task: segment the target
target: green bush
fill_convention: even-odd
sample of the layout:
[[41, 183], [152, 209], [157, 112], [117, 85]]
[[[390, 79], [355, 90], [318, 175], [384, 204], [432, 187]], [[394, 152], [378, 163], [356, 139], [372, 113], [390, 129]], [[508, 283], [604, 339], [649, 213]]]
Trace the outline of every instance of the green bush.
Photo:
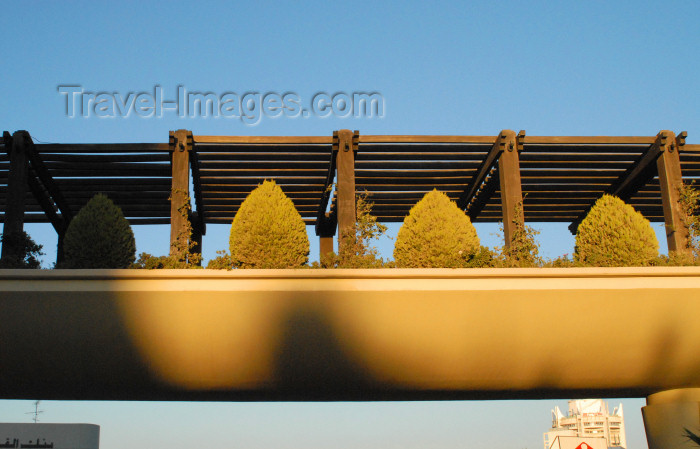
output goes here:
[[274, 181], [265, 181], [248, 195], [241, 205], [232, 222], [229, 244], [232, 264], [238, 268], [297, 268], [307, 263], [309, 252], [309, 242], [304, 222], [291, 201]]
[[26, 232], [22, 231], [17, 233], [4, 234], [0, 235], [0, 242], [3, 247], [8, 246], [5, 250], [6, 256], [0, 260], [0, 268], [15, 269], [36, 269], [40, 268], [41, 262], [38, 257], [45, 254], [41, 251], [43, 246], [34, 242]]
[[170, 269], [187, 268], [180, 265], [182, 263], [170, 256], [154, 256], [149, 253], [143, 252], [138, 255], [138, 256], [135, 262], [131, 266], [132, 269]]
[[687, 259], [696, 259], [691, 262], [696, 263], [700, 262], [700, 191], [694, 188], [694, 181], [690, 185], [683, 183], [679, 189], [679, 204], [681, 209], [682, 217], [688, 235], [687, 252], [684, 257]]
[[206, 268], [208, 269], [229, 270], [233, 268], [233, 263], [230, 256], [227, 251], [223, 250], [217, 252], [218, 256], [208, 261]]
[[[507, 246], [504, 240], [504, 247], [496, 247], [497, 253], [493, 261], [493, 266], [498, 267], [520, 268], [531, 267], [541, 267], [544, 263], [543, 259], [539, 256], [539, 244], [536, 237], [540, 232], [525, 224], [523, 206], [522, 201], [514, 207], [513, 230], [511, 240]], [[502, 224], [501, 231], [505, 234]]]
[[581, 264], [591, 266], [632, 266], [649, 265], [658, 255], [659, 244], [649, 221], [645, 218], [631, 206], [626, 204], [619, 198], [609, 195], [603, 195], [594, 205], [579, 226], [576, 237], [575, 260]]
[[370, 213], [374, 203], [367, 201], [367, 192], [356, 196], [356, 220], [354, 232], [344, 233], [340, 235], [338, 254], [323, 255], [319, 266], [327, 268], [380, 268], [389, 266], [379, 255], [378, 249], [371, 242], [380, 238], [387, 230], [386, 226], [378, 222], [376, 217]]
[[431, 268], [445, 267], [449, 268], [473, 266], [473, 261], [482, 251], [477, 233], [468, 216], [452, 201], [444, 193], [434, 190], [425, 195], [410, 211], [398, 233], [394, 251], [396, 267]]
[[200, 253], [196, 251], [197, 244], [193, 239], [193, 229], [190, 219], [190, 215], [191, 207], [189, 194], [185, 191], [178, 189], [173, 189], [169, 200], [173, 202], [173, 194], [178, 193], [182, 193], [181, 202], [178, 206], [178, 211], [184, 220], [184, 225], [170, 246], [170, 254], [162, 256], [154, 256], [148, 253], [140, 253], [136, 261], [132, 264], [131, 268], [136, 269], [201, 269], [201, 263], [202, 257]]
[[134, 261], [136, 249], [134, 235], [130, 226], [119, 207], [103, 194], [97, 194], [85, 205], [71, 221], [65, 234], [64, 243], [65, 262], [60, 267], [71, 268], [129, 268]]

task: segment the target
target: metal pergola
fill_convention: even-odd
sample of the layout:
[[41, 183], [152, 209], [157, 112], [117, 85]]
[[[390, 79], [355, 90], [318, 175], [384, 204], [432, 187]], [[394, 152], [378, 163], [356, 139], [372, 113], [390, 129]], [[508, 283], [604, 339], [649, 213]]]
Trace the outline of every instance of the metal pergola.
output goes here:
[[62, 237], [72, 217], [95, 193], [104, 193], [119, 206], [131, 224], [170, 224], [172, 242], [186, 223], [177, 208], [187, 192], [193, 192], [194, 207], [189, 219], [199, 244], [208, 223], [230, 223], [245, 197], [264, 180], [273, 179], [292, 200], [307, 225], [313, 225], [321, 241], [321, 253], [330, 251], [336, 230], [354, 227], [356, 195], [366, 192], [373, 205], [373, 213], [380, 222], [401, 222], [414, 204], [433, 188], [444, 192], [476, 222], [504, 222], [505, 241], [509, 243], [517, 217], [515, 208], [522, 203], [525, 222], [568, 222], [573, 233], [592, 205], [606, 192], [620, 197], [653, 222], [666, 222], [669, 250], [682, 250], [687, 242], [678, 205], [678, 186], [700, 178], [700, 145], [686, 144], [686, 132], [661, 131], [654, 136], [530, 136], [505, 129], [496, 136], [365, 135], [343, 129], [330, 136], [200, 136], [186, 130], [171, 131], [168, 143], [69, 144], [34, 143], [27, 131], [4, 132], [0, 150], [0, 217], [6, 233], [22, 230], [25, 222], [51, 223], [59, 236], [59, 259]]

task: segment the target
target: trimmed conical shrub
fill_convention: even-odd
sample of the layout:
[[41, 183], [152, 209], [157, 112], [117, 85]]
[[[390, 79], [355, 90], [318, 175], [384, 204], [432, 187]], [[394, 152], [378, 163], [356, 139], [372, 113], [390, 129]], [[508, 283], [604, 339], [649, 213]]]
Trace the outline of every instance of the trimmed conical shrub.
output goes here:
[[648, 220], [640, 213], [617, 197], [609, 195], [603, 195], [595, 204], [578, 227], [576, 238], [575, 258], [581, 264], [595, 266], [634, 266], [645, 265], [658, 256], [659, 245], [655, 234]]
[[291, 201], [274, 181], [265, 181], [250, 193], [241, 205], [233, 220], [229, 239], [231, 259], [236, 268], [296, 268], [308, 263], [309, 243], [304, 222]]
[[134, 235], [130, 226], [119, 207], [103, 194], [97, 194], [85, 205], [71, 221], [66, 231], [64, 242], [65, 261], [63, 265], [67, 268], [127, 268], [134, 262], [136, 249]]
[[410, 211], [398, 233], [394, 250], [396, 267], [434, 268], [443, 267], [459, 267], [468, 266], [468, 262], [480, 251], [480, 243], [476, 231], [469, 218], [461, 209], [442, 192], [434, 190], [425, 195]]

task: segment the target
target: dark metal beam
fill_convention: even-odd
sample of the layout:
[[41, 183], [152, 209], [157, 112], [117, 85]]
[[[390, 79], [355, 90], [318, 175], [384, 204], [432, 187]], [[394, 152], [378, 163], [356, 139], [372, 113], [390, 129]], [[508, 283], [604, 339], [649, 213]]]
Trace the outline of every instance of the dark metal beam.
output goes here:
[[331, 197], [333, 192], [333, 183], [336, 173], [338, 146], [338, 132], [333, 132], [333, 143], [331, 149], [330, 159], [323, 193], [319, 205], [317, 213], [317, 220], [315, 228], [316, 235], [322, 238], [334, 237], [337, 222], [332, 222], [328, 220], [329, 216], [326, 212]]
[[189, 219], [192, 225], [192, 231], [191, 240], [194, 244], [192, 248], [191, 247], [191, 252], [200, 256], [197, 265], [201, 266], [202, 239], [203, 235], [202, 222], [198, 212], [193, 212], [189, 214]]
[[30, 167], [29, 168], [27, 180], [28, 186], [34, 197], [41, 208], [51, 223], [58, 235], [61, 236], [65, 231], [67, 227], [66, 222], [63, 216], [59, 216], [54, 203], [46, 189], [38, 179], [38, 176], [34, 168]]
[[[37, 150], [36, 145], [30, 140], [27, 149], [27, 154], [30, 166], [36, 175], [36, 177], [50, 197], [48, 198], [59, 210], [66, 225], [70, 223], [74, 215], [73, 211], [53, 178], [50, 174]], [[53, 206], [51, 209], [56, 210]]]
[[[319, 237], [320, 249], [320, 260], [322, 261], [328, 254], [333, 252], [333, 237], [335, 236], [338, 222], [337, 215], [337, 211], [327, 212], [328, 204], [333, 193], [333, 184], [336, 174], [339, 143], [338, 133], [334, 131], [333, 136], [330, 158], [324, 190], [318, 208], [315, 229], [315, 233]], [[336, 205], [337, 193], [333, 200], [333, 205]]]
[[[660, 132], [655, 141], [616, 181], [612, 183], [605, 193], [616, 196], [625, 201], [627, 200], [657, 175], [656, 161], [662, 153], [666, 141], [669, 137]], [[593, 206], [592, 204], [581, 215], [569, 225], [570, 232], [575, 235], [578, 227]]]
[[194, 214], [194, 220], [196, 220], [195, 227], [198, 229], [200, 242], [201, 247], [201, 236], [206, 234], [206, 227], [205, 214], [202, 197], [202, 190], [199, 163], [199, 158], [195, 147], [193, 144], [190, 154], [190, 161], [192, 176], [193, 187], [196, 210]]
[[328, 256], [328, 254], [333, 252], [333, 236], [335, 233], [338, 221], [337, 215], [337, 196], [332, 198], [330, 212], [324, 213], [324, 221], [330, 230], [334, 231], [332, 235], [320, 235], [320, 259], [322, 262], [324, 257]]
[[[491, 149], [477, 171], [477, 173], [472, 179], [457, 202], [458, 207], [463, 210], [467, 208], [481, 188], [488, 175], [492, 172], [493, 168], [497, 165], [498, 161], [506, 146], [505, 136], [502, 131], [496, 138], [494, 143]], [[468, 213], [471, 217], [471, 212]]]
[[[26, 150], [29, 140], [29, 134], [25, 131], [17, 131], [10, 137], [6, 131], [3, 135], [6, 150], [10, 160], [7, 184], [7, 193], [4, 218], [3, 236], [6, 240], [10, 235], [20, 234], [24, 228], [24, 215], [26, 207], [26, 200], [28, 169]], [[3, 243], [0, 258], [4, 259], [14, 257], [17, 249], [7, 244]]]
[[467, 208], [467, 214], [472, 222], [476, 220], [490, 199], [499, 187], [500, 183], [497, 167], [493, 167], [487, 177], [480, 190], [476, 194]]

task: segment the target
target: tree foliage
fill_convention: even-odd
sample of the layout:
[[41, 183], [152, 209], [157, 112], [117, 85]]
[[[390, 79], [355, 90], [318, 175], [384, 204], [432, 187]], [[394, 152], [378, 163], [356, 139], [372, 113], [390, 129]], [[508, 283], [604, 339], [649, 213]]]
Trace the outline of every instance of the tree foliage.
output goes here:
[[637, 266], [650, 264], [658, 255], [659, 244], [649, 221], [645, 218], [631, 206], [626, 204], [619, 198], [605, 194], [594, 205], [579, 226], [576, 236], [575, 258], [579, 263], [589, 266]]
[[476, 231], [469, 218], [461, 209], [442, 192], [434, 190], [425, 195], [410, 211], [398, 233], [394, 251], [396, 267], [428, 268], [452, 268], [473, 266], [475, 257], [483, 252]]
[[250, 193], [241, 205], [233, 220], [229, 240], [231, 261], [236, 268], [296, 268], [307, 264], [309, 252], [309, 242], [304, 222], [292, 202], [274, 181], [266, 181]]
[[535, 267], [542, 266], [543, 261], [539, 254], [539, 244], [535, 238], [540, 232], [524, 223], [524, 214], [522, 202], [515, 205], [513, 222], [514, 230], [509, 244], [497, 249], [497, 255], [494, 260], [494, 266], [503, 267]]
[[209, 269], [230, 270], [235, 267], [231, 258], [231, 257], [226, 250], [217, 251], [218, 256], [208, 261], [206, 268]]
[[684, 224], [688, 233], [688, 247], [691, 257], [696, 259], [700, 259], [700, 191], [694, 188], [692, 183], [689, 185], [683, 183], [679, 189], [679, 203]]
[[356, 196], [356, 221], [354, 230], [350, 232], [344, 232], [340, 235], [338, 253], [334, 254], [322, 255], [320, 266], [328, 268], [380, 268], [385, 266], [385, 262], [379, 255], [378, 249], [373, 245], [373, 241], [379, 239], [387, 230], [386, 226], [378, 222], [376, 217], [371, 214], [373, 203], [367, 201], [367, 193]]
[[97, 194], [81, 209], [71, 221], [65, 233], [64, 244], [65, 261], [61, 266], [67, 268], [128, 268], [134, 262], [136, 249], [133, 231], [121, 210], [105, 194]]
[[6, 235], [4, 234], [0, 235], [0, 242], [5, 249], [5, 257], [0, 260], [0, 268], [15, 269], [36, 269], [40, 268], [41, 262], [39, 257], [45, 254], [41, 251], [43, 246], [34, 242], [26, 232], [22, 231]]
[[170, 201], [179, 193], [182, 194], [182, 202], [178, 207], [178, 212], [183, 218], [184, 225], [182, 229], [176, 237], [175, 241], [171, 243], [171, 250], [168, 259], [166, 268], [200, 268], [201, 258], [201, 253], [194, 250], [197, 244], [193, 239], [193, 229], [190, 218], [191, 206], [191, 199], [188, 192], [174, 189], [171, 194]]
[[173, 189], [169, 200], [172, 201], [175, 193], [182, 193], [182, 202], [178, 207], [178, 213], [184, 218], [184, 226], [171, 244], [171, 249], [169, 254], [165, 256], [154, 256], [148, 253], [140, 253], [138, 258], [131, 268], [138, 269], [180, 269], [201, 268], [200, 264], [202, 258], [201, 253], [195, 251], [196, 243], [193, 239], [193, 228], [190, 220], [191, 200], [188, 193], [179, 189]]

